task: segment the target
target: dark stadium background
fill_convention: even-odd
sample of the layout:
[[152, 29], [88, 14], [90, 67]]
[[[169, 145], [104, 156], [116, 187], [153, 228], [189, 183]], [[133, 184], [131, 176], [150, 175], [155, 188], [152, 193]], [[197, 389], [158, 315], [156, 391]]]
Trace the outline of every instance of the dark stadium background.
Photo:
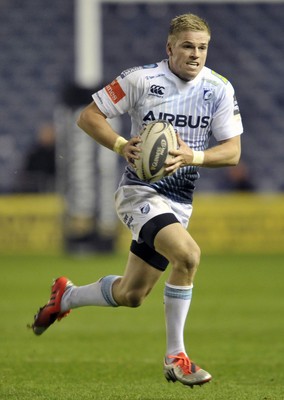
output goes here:
[[[202, 3], [158, 3], [142, 4], [106, 3], [102, 5], [103, 31], [103, 67], [104, 81], [109, 82], [122, 70], [129, 67], [149, 63], [166, 57], [164, 48], [169, 20], [175, 15], [189, 11], [200, 14], [210, 22], [213, 36], [207, 64], [221, 74], [229, 78], [235, 87], [244, 122], [245, 132], [243, 139], [243, 161], [247, 163], [257, 191], [281, 191], [284, 186], [283, 172], [284, 168], [283, 150], [284, 146], [283, 84], [283, 25], [284, 3], [217, 3], [213, 2]], [[55, 108], [61, 101], [63, 87], [74, 80], [74, 5], [72, 0], [42, 2], [37, 0], [1, 0], [0, 7], [0, 193], [17, 191], [18, 179], [24, 157], [34, 143], [40, 124], [52, 120]], [[221, 175], [206, 171], [199, 190], [214, 190], [219, 187]]]

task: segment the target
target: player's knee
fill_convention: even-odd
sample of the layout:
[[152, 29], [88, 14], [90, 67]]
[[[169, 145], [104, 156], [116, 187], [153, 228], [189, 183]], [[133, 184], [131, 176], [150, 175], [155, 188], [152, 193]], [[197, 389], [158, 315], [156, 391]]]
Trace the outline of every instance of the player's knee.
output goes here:
[[197, 268], [200, 262], [201, 252], [199, 247], [197, 244], [194, 246], [189, 248], [185, 248], [179, 251], [176, 255], [175, 259], [173, 263], [173, 267], [178, 270], [179, 270], [184, 273], [189, 273], [194, 272]]
[[128, 291], [125, 295], [125, 305], [132, 308], [136, 308], [140, 306], [142, 304], [145, 297], [143, 294], [136, 290], [130, 290], [132, 291]]
[[146, 297], [151, 291], [151, 286], [144, 285], [144, 284], [132, 286], [124, 282], [123, 277], [117, 286], [116, 285], [115, 299], [118, 305], [127, 307], [136, 308], [140, 306], [143, 302]]

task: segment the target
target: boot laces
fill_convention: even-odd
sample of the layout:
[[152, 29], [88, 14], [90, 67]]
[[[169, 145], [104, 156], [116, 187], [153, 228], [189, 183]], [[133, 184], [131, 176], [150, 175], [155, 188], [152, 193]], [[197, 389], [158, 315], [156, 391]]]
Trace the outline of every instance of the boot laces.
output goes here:
[[168, 358], [174, 359], [174, 360], [173, 364], [180, 367], [184, 374], [189, 375], [187, 374], [191, 374], [195, 372], [199, 369], [195, 364], [191, 362], [188, 356], [187, 357], [184, 353], [180, 353], [177, 355], [169, 355]]

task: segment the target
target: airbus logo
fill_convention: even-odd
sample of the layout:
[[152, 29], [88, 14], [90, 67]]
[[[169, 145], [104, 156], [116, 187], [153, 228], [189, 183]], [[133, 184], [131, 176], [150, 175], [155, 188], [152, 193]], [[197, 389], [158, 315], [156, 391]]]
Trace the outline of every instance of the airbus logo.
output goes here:
[[195, 115], [197, 116], [190, 115], [176, 114], [176, 115], [168, 113], [160, 112], [155, 113], [152, 109], [144, 116], [143, 120], [145, 123], [157, 120], [165, 120], [169, 122], [176, 127], [185, 127], [187, 126], [191, 128], [207, 128], [210, 123], [210, 116], [203, 116]]
[[165, 87], [163, 86], [161, 86], [153, 84], [154, 85], [151, 85], [150, 89], [150, 93], [155, 96], [162, 97], [164, 95]]

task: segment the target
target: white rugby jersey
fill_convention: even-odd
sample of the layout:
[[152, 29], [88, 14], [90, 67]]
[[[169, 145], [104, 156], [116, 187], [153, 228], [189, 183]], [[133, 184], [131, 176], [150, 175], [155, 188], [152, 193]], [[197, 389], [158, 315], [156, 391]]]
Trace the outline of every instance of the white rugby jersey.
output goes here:
[[[204, 150], [208, 148], [211, 135], [213, 135], [218, 142], [242, 134], [243, 128], [238, 105], [233, 88], [229, 81], [205, 66], [195, 78], [188, 82], [182, 80], [170, 71], [167, 59], [154, 64], [131, 68], [122, 72], [119, 76], [108, 85], [93, 95], [93, 99], [104, 114], [110, 118], [126, 113], [130, 114], [132, 124], [131, 131], [131, 136], [137, 136], [144, 125], [152, 121], [161, 119], [169, 121], [178, 132], [183, 141], [191, 148], [195, 150]], [[140, 181], [132, 168], [127, 165], [121, 184], [146, 184], [173, 200], [184, 203], [191, 203], [195, 180], [199, 177], [198, 167], [192, 166], [182, 167], [172, 175], [164, 178], [157, 182], [150, 184]]]

